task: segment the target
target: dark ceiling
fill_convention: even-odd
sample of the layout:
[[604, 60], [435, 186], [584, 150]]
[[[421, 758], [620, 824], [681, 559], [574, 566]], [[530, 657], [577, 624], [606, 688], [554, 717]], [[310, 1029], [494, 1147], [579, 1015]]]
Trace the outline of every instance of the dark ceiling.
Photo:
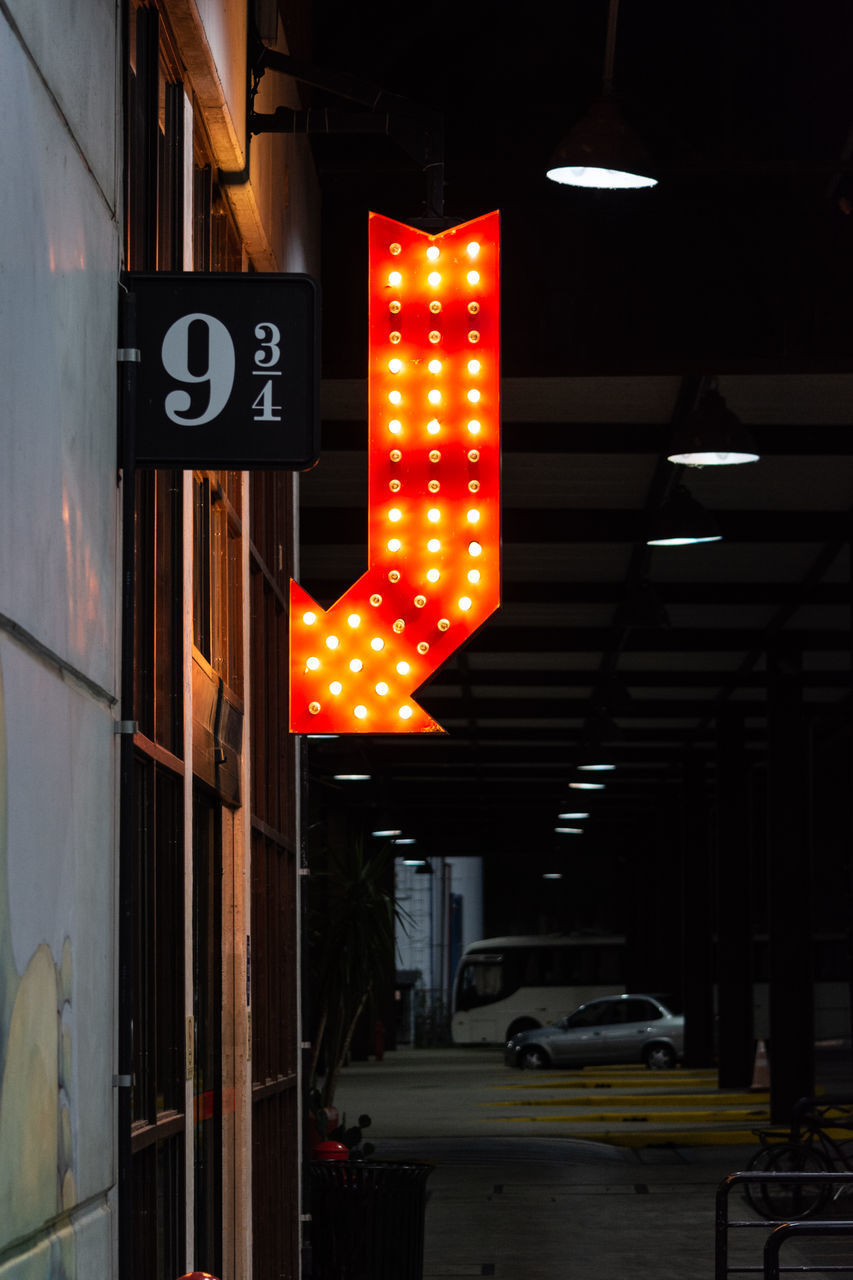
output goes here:
[[[522, 856], [535, 873], [577, 851], [577, 837], [555, 835], [558, 812], [589, 809], [583, 849], [624, 854], [669, 787], [679, 785], [686, 755], [713, 765], [718, 723], [726, 706], [743, 716], [750, 759], [763, 761], [767, 739], [767, 649], [784, 642], [800, 654], [806, 708], [822, 724], [849, 720], [853, 381], [853, 192], [853, 10], [847, 5], [621, 0], [614, 88], [658, 166], [660, 185], [652, 191], [593, 193], [557, 187], [543, 177], [548, 154], [600, 90], [608, 0], [574, 0], [524, 11], [502, 5], [359, 6], [316, 0], [312, 58], [443, 114], [446, 134], [446, 213], [451, 224], [499, 208], [502, 216], [504, 606], [418, 696], [448, 736], [346, 737], [309, 744], [311, 776], [319, 783], [345, 767], [371, 773], [372, 781], [329, 792], [419, 837], [423, 853], [483, 853], [496, 869]], [[367, 210], [409, 221], [423, 215], [424, 180], [407, 156], [388, 139], [328, 138], [314, 141], [323, 194], [324, 416], [321, 461], [302, 481], [300, 582], [328, 605], [363, 571], [366, 558], [366, 427]], [[712, 379], [760, 443], [761, 461], [738, 468], [678, 469], [665, 459], [671, 433]], [[676, 483], [683, 483], [718, 519], [724, 540], [701, 546], [650, 548], [644, 543], [651, 519]], [[590, 753], [618, 764], [605, 789], [580, 805], [567, 786]], [[336, 101], [310, 90], [315, 105]]]

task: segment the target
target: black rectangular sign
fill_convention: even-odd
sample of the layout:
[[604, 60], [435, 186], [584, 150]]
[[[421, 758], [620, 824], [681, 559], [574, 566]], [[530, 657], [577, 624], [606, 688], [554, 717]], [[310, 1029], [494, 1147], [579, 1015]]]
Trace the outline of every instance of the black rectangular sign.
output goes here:
[[129, 273], [124, 279], [135, 302], [135, 333], [126, 336], [140, 352], [136, 378], [135, 458], [137, 466], [309, 469], [319, 456], [319, 288], [310, 276], [298, 274], [186, 273]]

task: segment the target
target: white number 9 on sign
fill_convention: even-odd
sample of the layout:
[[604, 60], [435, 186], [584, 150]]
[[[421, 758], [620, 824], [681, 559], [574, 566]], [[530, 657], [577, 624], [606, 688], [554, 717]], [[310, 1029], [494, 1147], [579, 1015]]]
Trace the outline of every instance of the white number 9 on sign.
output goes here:
[[[234, 384], [235, 362], [234, 346], [228, 329], [215, 317], [202, 313], [193, 313], [180, 318], [171, 325], [163, 339], [161, 353], [163, 368], [175, 381], [195, 385], [208, 384], [208, 396], [206, 408], [201, 413], [191, 414], [192, 398], [188, 391], [174, 390], [165, 397], [164, 407], [168, 418], [177, 424], [198, 426], [210, 422], [219, 415], [227, 403]], [[203, 324], [207, 330], [206, 365], [203, 370], [192, 372], [189, 367], [190, 355], [190, 328], [194, 323]], [[196, 341], [195, 336], [193, 345], [200, 357], [205, 344]]]

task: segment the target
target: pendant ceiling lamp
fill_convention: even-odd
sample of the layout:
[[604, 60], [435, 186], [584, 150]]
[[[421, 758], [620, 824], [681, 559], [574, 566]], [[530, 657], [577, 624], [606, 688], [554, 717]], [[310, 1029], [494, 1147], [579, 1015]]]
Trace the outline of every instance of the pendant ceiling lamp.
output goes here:
[[659, 510], [655, 518], [651, 534], [646, 541], [649, 546], [677, 546], [721, 540], [722, 535], [714, 516], [691, 495], [684, 485], [677, 485], [672, 495]]
[[613, 66], [619, 0], [609, 0], [609, 5], [602, 96], [593, 103], [586, 115], [559, 145], [553, 155], [546, 177], [557, 183], [579, 187], [606, 189], [633, 189], [653, 187], [658, 181], [651, 173], [649, 159], [641, 142], [625, 120], [617, 103], [612, 96]]
[[696, 467], [716, 465], [737, 465], [758, 460], [759, 456], [753, 435], [733, 411], [729, 409], [723, 396], [713, 385], [702, 394], [697, 405], [674, 430], [669, 460], [676, 464]]

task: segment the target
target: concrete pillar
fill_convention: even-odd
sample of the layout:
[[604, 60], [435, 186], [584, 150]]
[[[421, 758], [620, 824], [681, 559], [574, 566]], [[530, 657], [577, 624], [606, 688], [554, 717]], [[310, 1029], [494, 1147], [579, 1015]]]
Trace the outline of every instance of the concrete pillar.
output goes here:
[[716, 779], [717, 803], [716, 894], [718, 1047], [719, 1085], [725, 1088], [745, 1088], [751, 1084], [754, 1062], [751, 913], [750, 908], [750, 868], [749, 767], [745, 750], [743, 713], [733, 706], [725, 706], [718, 715]]
[[682, 865], [683, 917], [682, 941], [684, 986], [683, 995], [685, 1022], [685, 1065], [692, 1067], [712, 1066], [714, 1056], [712, 966], [713, 897], [709, 855], [708, 813], [705, 792], [705, 772], [703, 762], [692, 752], [685, 757], [683, 783], [683, 861]]
[[807, 726], [802, 701], [801, 654], [779, 637], [768, 652], [769, 696], [768, 880], [769, 954], [770, 972], [769, 1003], [771, 1090], [771, 1120], [777, 1124], [788, 1124], [796, 1100], [814, 1093], [814, 1011], [812, 967], [811, 881], [809, 827], [810, 757]]

